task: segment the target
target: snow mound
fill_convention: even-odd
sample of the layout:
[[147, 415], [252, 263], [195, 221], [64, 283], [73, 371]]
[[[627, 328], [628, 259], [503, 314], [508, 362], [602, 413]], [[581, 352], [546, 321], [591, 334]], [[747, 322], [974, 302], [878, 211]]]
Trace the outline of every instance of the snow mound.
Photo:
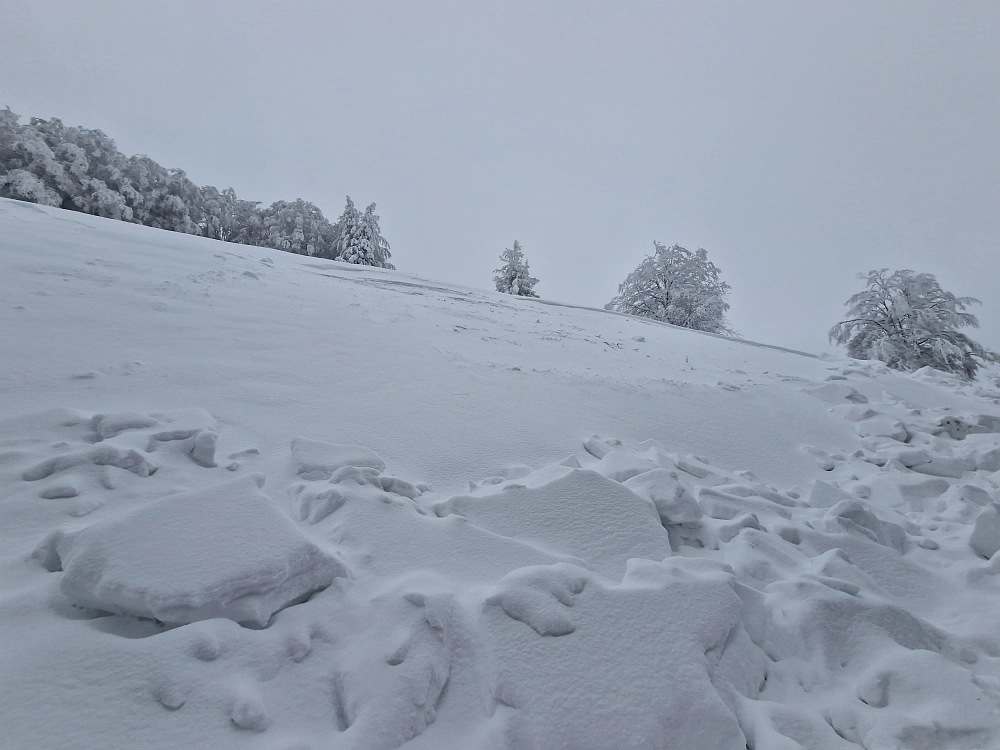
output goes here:
[[117, 519], [94, 523], [76, 534], [58, 541], [56, 549], [64, 574], [59, 587], [66, 596], [79, 606], [173, 623], [184, 623], [218, 617], [264, 627], [276, 611], [329, 585], [335, 578], [349, 574], [343, 563], [308, 540], [291, 521], [258, 487], [263, 477], [245, 476], [204, 489], [162, 498]]

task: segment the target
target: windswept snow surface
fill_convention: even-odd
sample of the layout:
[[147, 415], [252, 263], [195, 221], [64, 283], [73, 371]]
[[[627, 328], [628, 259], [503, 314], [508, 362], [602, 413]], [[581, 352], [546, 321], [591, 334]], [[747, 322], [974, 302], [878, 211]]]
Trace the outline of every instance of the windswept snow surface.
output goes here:
[[820, 359], [616, 315], [450, 286], [405, 275], [189, 237], [3, 199], [0, 221], [0, 748], [507, 749], [868, 750], [1000, 747], [1000, 391], [930, 370], [900, 376], [875, 363]]

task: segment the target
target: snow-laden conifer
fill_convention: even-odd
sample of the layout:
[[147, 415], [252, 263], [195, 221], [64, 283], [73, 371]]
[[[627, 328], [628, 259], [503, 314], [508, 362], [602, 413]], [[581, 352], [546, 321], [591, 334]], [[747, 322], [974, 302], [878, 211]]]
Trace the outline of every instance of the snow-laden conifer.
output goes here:
[[880, 360], [893, 369], [912, 370], [927, 366], [973, 378], [981, 364], [1000, 361], [999, 357], [956, 329], [966, 327], [978, 327], [977, 317], [964, 311], [969, 305], [981, 303], [977, 298], [959, 297], [943, 290], [934, 275], [905, 269], [889, 274], [888, 269], [879, 269], [858, 276], [866, 281], [865, 289], [851, 297], [847, 303], [849, 318], [835, 325], [828, 333], [832, 342], [847, 346], [851, 358]]
[[377, 204], [371, 203], [362, 214], [355, 206], [352, 200], [348, 195], [345, 209], [335, 226], [335, 246], [336, 258], [344, 262], [388, 268], [395, 268], [388, 260], [391, 256], [389, 244], [381, 234], [378, 217], [374, 212]]
[[678, 245], [669, 248], [658, 242], [654, 242], [654, 253], [644, 259], [637, 269], [631, 273], [619, 287], [619, 294], [606, 305], [607, 309], [658, 320], [679, 326], [715, 333], [734, 334], [724, 315], [730, 306], [725, 300], [731, 287], [720, 279], [720, 270], [708, 259], [706, 250], [690, 251]]
[[530, 276], [528, 265], [519, 242], [515, 240], [512, 248], [507, 248], [499, 257], [505, 263], [494, 272], [495, 287], [498, 292], [514, 295], [530, 297], [539, 297], [533, 287], [538, 283], [538, 279]]

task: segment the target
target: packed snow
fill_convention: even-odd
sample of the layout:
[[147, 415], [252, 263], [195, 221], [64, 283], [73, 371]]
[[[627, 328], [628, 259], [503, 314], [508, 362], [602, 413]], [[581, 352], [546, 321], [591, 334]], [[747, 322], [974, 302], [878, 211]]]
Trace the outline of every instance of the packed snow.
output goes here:
[[0, 213], [0, 747], [523, 750], [637, 748], [820, 750], [1000, 747], [1000, 391], [986, 379], [970, 382], [929, 368], [902, 375], [874, 362], [816, 357], [607, 312], [451, 286], [384, 269], [363, 268], [155, 230], [3, 199]]

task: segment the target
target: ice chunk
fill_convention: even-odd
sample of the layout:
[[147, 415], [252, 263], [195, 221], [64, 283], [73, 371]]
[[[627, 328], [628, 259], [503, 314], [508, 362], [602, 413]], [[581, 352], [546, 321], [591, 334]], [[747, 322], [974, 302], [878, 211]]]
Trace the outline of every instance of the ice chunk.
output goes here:
[[970, 538], [969, 543], [978, 554], [988, 559], [1000, 550], [1000, 504], [994, 502], [986, 506], [977, 516], [974, 529]]
[[704, 514], [687, 485], [678, 478], [677, 472], [658, 468], [635, 476], [624, 482], [625, 486], [640, 496], [653, 502], [663, 524], [668, 525], [698, 522]]
[[123, 517], [95, 523], [72, 537], [66, 550], [59, 549], [64, 576], [60, 588], [77, 605], [111, 612], [153, 618], [173, 624], [220, 617], [264, 627], [275, 611], [330, 584], [335, 577], [348, 575], [344, 564], [309, 541], [298, 528], [258, 487], [257, 477], [250, 475], [200, 490], [164, 497], [140, 508]]
[[321, 472], [328, 476], [338, 469], [349, 466], [375, 469], [378, 473], [385, 469], [385, 463], [376, 453], [364, 447], [334, 444], [298, 437], [292, 441], [291, 448], [293, 456], [298, 466], [298, 473]]

